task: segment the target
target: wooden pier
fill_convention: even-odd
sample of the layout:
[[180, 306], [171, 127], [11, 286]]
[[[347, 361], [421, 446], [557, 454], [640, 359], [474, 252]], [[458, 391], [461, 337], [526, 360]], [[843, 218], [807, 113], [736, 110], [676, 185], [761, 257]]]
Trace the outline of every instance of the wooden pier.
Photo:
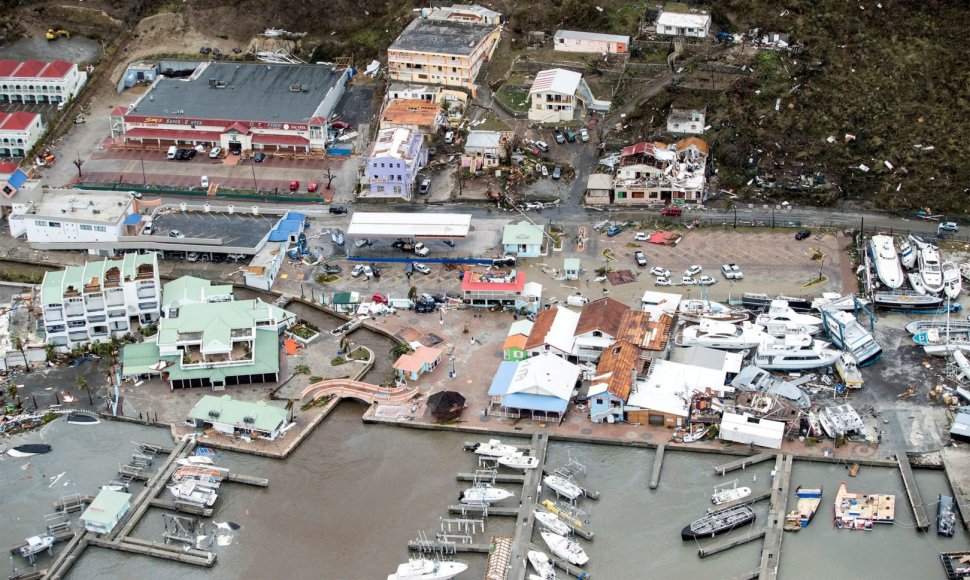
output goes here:
[[270, 481], [266, 478], [245, 475], [231, 472], [227, 475], [226, 480], [230, 482], [262, 487], [268, 487]]
[[511, 562], [511, 558], [513, 542], [513, 538], [506, 536], [492, 538], [492, 544], [493, 548], [489, 554], [486, 564], [486, 568], [484, 576], [485, 579], [491, 579], [506, 578]]
[[211, 508], [206, 508], [200, 505], [176, 501], [163, 500], [158, 498], [154, 498], [149, 501], [151, 507], [195, 515], [200, 515], [204, 517], [211, 517], [215, 511]]
[[61, 553], [57, 555], [47, 570], [47, 580], [60, 580], [65, 575], [81, 556], [88, 544], [88, 533], [85, 529], [78, 532]]
[[538, 467], [526, 473], [520, 500], [519, 512], [517, 518], [509, 560], [510, 564], [508, 580], [524, 580], [527, 576], [527, 554], [530, 549], [535, 523], [534, 513], [539, 497], [540, 484], [542, 477], [548, 445], [548, 435], [544, 433], [535, 433], [532, 438], [533, 455], [538, 459]]
[[768, 518], [759, 571], [759, 580], [774, 580], [778, 574], [786, 514], [792, 468], [792, 456], [777, 454], [776, 458]]
[[744, 469], [749, 466], [773, 459], [775, 458], [776, 454], [774, 453], [762, 453], [733, 461], [714, 467], [715, 472], [719, 475], [724, 475], [728, 472], [740, 469]]
[[112, 541], [103, 539], [91, 538], [88, 541], [90, 545], [131, 553], [159, 558], [204, 567], [212, 567], [216, 560], [216, 554], [182, 546], [174, 546], [166, 544], [147, 541], [134, 538], [125, 537], [124, 539]]
[[665, 451], [665, 443], [660, 443], [657, 448], [653, 464], [651, 477], [649, 485], [650, 489], [656, 489], [659, 484], [661, 472]]
[[760, 528], [752, 531], [749, 527], [749, 531], [743, 535], [737, 535], [726, 539], [720, 542], [699, 548], [698, 552], [699, 558], [704, 558], [766, 536], [766, 528]]
[[519, 513], [519, 508], [495, 506], [487, 506], [467, 504], [449, 506], [448, 511], [453, 514], [478, 513], [489, 516], [494, 516], [517, 517]]
[[486, 480], [495, 483], [524, 483], [525, 479], [525, 475], [495, 473], [493, 474], [457, 473], [457, 480], [462, 481], [481, 481]]
[[929, 530], [929, 521], [925, 507], [906, 452], [898, 451], [896, 454], [897, 461], [904, 484], [907, 495], [913, 509], [916, 521], [916, 528], [922, 531]]

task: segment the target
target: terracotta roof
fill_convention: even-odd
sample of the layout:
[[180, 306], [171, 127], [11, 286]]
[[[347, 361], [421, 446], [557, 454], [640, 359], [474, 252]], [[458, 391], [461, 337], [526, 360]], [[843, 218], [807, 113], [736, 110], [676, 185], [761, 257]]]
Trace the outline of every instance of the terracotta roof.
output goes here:
[[537, 316], [534, 322], [531, 333], [529, 335], [525, 345], [525, 349], [531, 349], [543, 345], [546, 337], [555, 319], [558, 309], [552, 308], [540, 312]]
[[520, 334], [509, 336], [505, 339], [503, 346], [503, 350], [508, 350], [513, 348], [517, 348], [523, 350], [525, 349], [528, 337]]
[[53, 61], [48, 64], [38, 76], [41, 78], [62, 78], [70, 72], [74, 66], [73, 63], [62, 61]]
[[[606, 382], [608, 392], [625, 400], [629, 397], [633, 382], [633, 372], [639, 370], [637, 365], [640, 349], [638, 345], [625, 341], [618, 341], [604, 350], [596, 369], [596, 375], [603, 378], [594, 381], [594, 383]], [[608, 374], [608, 377], [601, 377]]]
[[575, 336], [598, 330], [612, 337], [616, 337], [619, 335], [623, 318], [631, 308], [618, 301], [607, 297], [588, 303], [583, 307], [575, 333]]
[[0, 162], [0, 175], [8, 175], [14, 172], [19, 166], [19, 164], [15, 162]]
[[441, 107], [437, 104], [420, 99], [399, 99], [389, 102], [382, 115], [382, 120], [397, 125], [406, 125], [420, 127], [428, 127], [433, 125]]
[[689, 146], [694, 146], [705, 155], [709, 153], [709, 146], [707, 142], [695, 136], [690, 136], [675, 143], [675, 149], [679, 152], [691, 147]]

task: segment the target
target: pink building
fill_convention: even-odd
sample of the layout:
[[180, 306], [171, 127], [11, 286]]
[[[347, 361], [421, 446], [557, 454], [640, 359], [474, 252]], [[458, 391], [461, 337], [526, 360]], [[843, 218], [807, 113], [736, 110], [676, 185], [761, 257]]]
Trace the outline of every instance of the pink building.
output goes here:
[[624, 54], [628, 52], [630, 37], [626, 36], [595, 33], [579, 31], [558, 30], [554, 36], [554, 50], [558, 51], [606, 54]]

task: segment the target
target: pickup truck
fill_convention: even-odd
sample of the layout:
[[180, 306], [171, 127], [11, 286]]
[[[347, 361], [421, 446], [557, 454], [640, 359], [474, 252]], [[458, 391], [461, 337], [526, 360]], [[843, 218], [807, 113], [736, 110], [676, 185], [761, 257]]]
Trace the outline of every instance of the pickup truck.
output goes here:
[[391, 246], [403, 252], [412, 252], [420, 256], [424, 256], [426, 255], [431, 251], [421, 242], [414, 243], [409, 241], [398, 239]]

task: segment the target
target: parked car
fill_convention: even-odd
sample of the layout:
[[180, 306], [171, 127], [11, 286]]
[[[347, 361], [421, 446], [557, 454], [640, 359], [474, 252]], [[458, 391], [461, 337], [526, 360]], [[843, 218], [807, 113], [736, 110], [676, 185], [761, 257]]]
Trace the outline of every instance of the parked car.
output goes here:
[[387, 296], [383, 294], [378, 292], [373, 294], [370, 301], [380, 304], [387, 304], [388, 302]]
[[435, 311], [437, 305], [434, 301], [428, 302], [423, 301], [419, 301], [414, 308], [417, 313], [430, 313]]
[[454, 141], [454, 132], [449, 130], [445, 133], [444, 140], [446, 144], [452, 144]]
[[613, 237], [617, 235], [623, 231], [621, 227], [619, 226], [614, 226], [616, 225], [612, 226], [606, 231], [606, 235], [609, 237]]
[[565, 143], [565, 137], [563, 133], [558, 129], [554, 129], [554, 138], [556, 142], [556, 143], [561, 145]]
[[456, 247], [455, 246], [455, 242], [454, 241], [445, 239], [446, 240], [442, 240], [442, 243], [452, 248]]
[[237, 262], [245, 260], [246, 256], [243, 254], [235, 253], [231, 253], [226, 255], [226, 259], [230, 262]]
[[562, 171], [562, 167], [559, 165], [555, 165], [553, 169], [552, 176], [552, 178], [557, 180], [561, 178]]
[[517, 262], [516, 256], [512, 255], [506, 255], [499, 258], [492, 259], [492, 266], [497, 267], [515, 267]]
[[265, 153], [259, 152], [254, 155], [254, 162], [259, 163], [263, 162], [264, 161], [266, 157]]
[[294, 180], [290, 182], [289, 189], [291, 192], [296, 192], [299, 188], [300, 182], [296, 180]]
[[341, 130], [349, 128], [350, 124], [344, 121], [340, 120], [332, 120], [329, 124], [331, 128], [337, 130]]
[[208, 176], [203, 175], [200, 179], [200, 187], [207, 190], [210, 184]]
[[683, 276], [680, 284], [688, 286], [692, 286], [697, 284], [697, 280], [690, 276]]
[[405, 273], [407, 277], [409, 277], [413, 274], [414, 270], [414, 266], [412, 262], [408, 262], [405, 266]]
[[169, 231], [169, 237], [176, 238], [184, 238], [185, 236], [180, 230], [174, 229]]
[[811, 232], [808, 230], [801, 230], [795, 234], [795, 240], [802, 240], [806, 239], [811, 236]]
[[360, 248], [366, 246], [372, 245], [371, 241], [365, 238], [360, 238], [354, 242], [354, 246], [358, 248]]
[[716, 279], [710, 276], [705, 275], [700, 277], [698, 281], [699, 285], [703, 286], [707, 286], [714, 285], [717, 281]]
[[648, 234], [644, 232], [638, 232], [635, 236], [635, 241], [640, 241], [644, 242], [648, 241]]
[[943, 222], [938, 225], [938, 230], [941, 231], [956, 232], [960, 229], [956, 222]]
[[657, 277], [662, 278], [668, 278], [670, 274], [669, 270], [666, 269], [660, 266], [654, 266], [650, 271], [651, 274]]
[[371, 263], [369, 267], [371, 272], [371, 275], [375, 278], [380, 278], [381, 274], [380, 270], [377, 264], [375, 263]]
[[678, 217], [682, 215], [682, 210], [679, 206], [673, 205], [669, 205], [662, 208], [660, 214], [666, 217]]
[[419, 256], [424, 256], [428, 255], [430, 251], [422, 242], [419, 242], [414, 245], [414, 253]]
[[324, 263], [322, 267], [323, 272], [327, 274], [334, 274], [342, 272], [342, 267], [336, 264], [332, 264]]
[[348, 212], [347, 207], [340, 205], [331, 205], [329, 208], [329, 214], [347, 214]]
[[547, 153], [551, 150], [549, 146], [546, 142], [542, 141], [535, 141], [534, 143], [535, 147], [539, 149], [542, 153]]
[[310, 182], [307, 186], [307, 191], [308, 193], [312, 193], [316, 192], [318, 188], [318, 184], [314, 182]]
[[584, 142], [588, 142], [589, 140], [589, 133], [587, 129], [585, 128], [581, 128], [579, 133], [581, 141]]
[[730, 264], [732, 271], [734, 275], [734, 279], [738, 280], [743, 279], [744, 275], [740, 267], [736, 263]]
[[566, 139], [569, 143], [574, 143], [576, 140], [576, 133], [568, 129], [564, 130], [564, 135]]
[[221, 153], [222, 149], [221, 147], [217, 146], [216, 146], [209, 152], [209, 156], [211, 159], [215, 159], [219, 157]]
[[635, 260], [639, 266], [643, 267], [647, 266], [647, 261], [645, 256], [642, 251], [635, 251], [634, 256]]
[[670, 286], [671, 282], [669, 278], [663, 277], [665, 278], [659, 278], [655, 280], [655, 285], [658, 286]]
[[142, 235], [153, 235], [154, 233], [154, 227], [153, 223], [149, 222], [145, 226], [142, 231]]
[[424, 179], [420, 184], [418, 190], [418, 194], [427, 194], [430, 188], [431, 183], [431, 179]]
[[186, 255], [186, 260], [190, 262], [195, 262], [199, 260], [200, 254], [197, 252], [188, 252]]
[[351, 273], [352, 277], [358, 277], [364, 275], [368, 278], [372, 277], [373, 273], [370, 267], [366, 265], [362, 264], [358, 264], [352, 269]]
[[734, 279], [734, 272], [731, 264], [723, 264], [721, 268], [722, 273], [726, 279]]
[[702, 271], [702, 266], [694, 264], [690, 266], [684, 273], [685, 276], [694, 276]]
[[425, 265], [419, 262], [415, 262], [412, 264], [414, 270], [423, 274], [427, 275], [431, 273], [431, 269]]
[[187, 149], [186, 152], [186, 158], [190, 160], [196, 157], [196, 156], [198, 152], [196, 149]]

